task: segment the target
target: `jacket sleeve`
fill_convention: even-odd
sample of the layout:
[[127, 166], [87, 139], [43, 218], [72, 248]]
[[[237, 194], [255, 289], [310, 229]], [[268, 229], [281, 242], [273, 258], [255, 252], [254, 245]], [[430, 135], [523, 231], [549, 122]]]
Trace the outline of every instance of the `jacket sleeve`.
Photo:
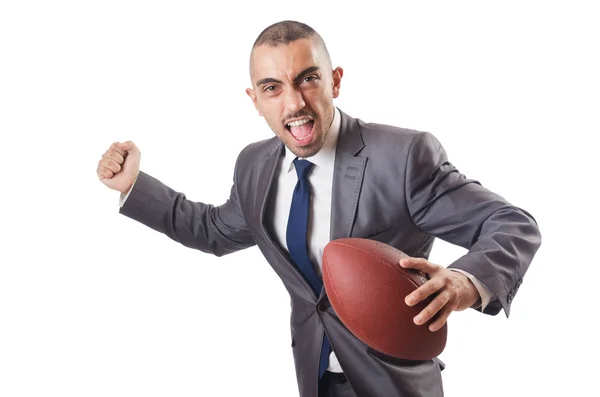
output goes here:
[[495, 297], [485, 309], [483, 313], [495, 315], [503, 308], [508, 318], [512, 301], [523, 280], [525, 274], [541, 244], [541, 235], [536, 220], [526, 211], [512, 205], [499, 195], [485, 188], [477, 181], [465, 178], [448, 159], [446, 152], [438, 140], [430, 133], [424, 132], [418, 134], [412, 143], [407, 158], [405, 184], [408, 210], [416, 227], [421, 231], [469, 250], [466, 254], [451, 264], [449, 268], [461, 269], [471, 274], [484, 284], [494, 293]]
[[185, 246], [218, 256], [221, 256], [253, 246], [255, 242], [245, 222], [240, 205], [235, 179], [231, 190], [230, 197], [223, 205], [217, 206], [188, 200], [183, 193], [175, 191], [148, 174], [141, 171], [129, 195], [119, 211], [122, 214], [166, 235], [175, 241]]

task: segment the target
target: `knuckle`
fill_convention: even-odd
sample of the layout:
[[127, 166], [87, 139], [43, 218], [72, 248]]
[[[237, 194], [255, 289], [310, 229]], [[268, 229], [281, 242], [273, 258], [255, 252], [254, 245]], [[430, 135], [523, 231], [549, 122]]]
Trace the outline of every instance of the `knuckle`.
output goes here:
[[446, 305], [448, 303], [449, 299], [448, 295], [446, 293], [442, 292], [443, 293], [438, 294], [436, 298], [437, 302], [438, 300], [442, 306]]
[[454, 294], [452, 290], [450, 289], [445, 289], [443, 292], [444, 295], [447, 300], [451, 300], [454, 296]]
[[436, 290], [443, 288], [446, 284], [445, 280], [444, 279], [440, 277], [441, 278], [435, 278], [431, 280], [433, 282], [431, 283], [435, 285]]
[[423, 296], [424, 297], [430, 295], [436, 290], [436, 286], [435, 283], [428, 282], [423, 286], [423, 290], [421, 292]]
[[431, 302], [429, 306], [430, 314], [430, 315], [434, 316], [433, 315], [438, 312], [444, 307], [444, 303], [440, 300], [439, 299], [435, 299], [435, 300]]
[[444, 306], [447, 306], [450, 301], [449, 296], [445, 294], [440, 294], [439, 298], [443, 303]]
[[449, 294], [450, 292], [453, 296], [457, 296], [459, 295], [460, 287], [455, 284], [450, 284], [448, 288]]
[[433, 305], [435, 309], [436, 312], [443, 308], [445, 304], [442, 300], [438, 299], [436, 299], [435, 301], [434, 299]]
[[121, 168], [121, 167], [116, 161], [112, 160], [110, 163], [110, 167], [111, 171], [115, 172], [119, 172]]
[[429, 296], [433, 294], [435, 291], [436, 290], [434, 285], [430, 284], [428, 285], [424, 285], [422, 289], [419, 292], [419, 297], [420, 299], [424, 299]]
[[414, 301], [419, 301], [421, 298], [421, 294], [419, 289], [418, 289], [411, 294], [411, 296], [416, 300]]
[[440, 281], [437, 276], [432, 276], [427, 283], [428, 284], [432, 286], [434, 288], [438, 288], [440, 283]]
[[431, 307], [432, 306], [429, 306], [423, 310], [422, 313], [422, 318], [426, 320], [431, 318], [434, 313], [435, 313]]
[[118, 153], [114, 151], [107, 157], [113, 162], [118, 163], [119, 157]]
[[119, 144], [120, 146], [120, 142], [114, 142], [111, 146], [110, 148], [115, 152], [120, 154], [121, 156], [123, 153], [122, 149], [120, 149]]

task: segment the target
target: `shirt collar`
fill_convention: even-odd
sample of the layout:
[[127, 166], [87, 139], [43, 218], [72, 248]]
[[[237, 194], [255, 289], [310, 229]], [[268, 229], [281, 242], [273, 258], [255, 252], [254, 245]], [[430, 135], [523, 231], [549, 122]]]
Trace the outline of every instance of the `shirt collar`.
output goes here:
[[[336, 148], [341, 124], [341, 116], [339, 110], [334, 105], [334, 117], [323, 146], [316, 154], [307, 159], [318, 167], [325, 167], [333, 164], [335, 157]], [[286, 147], [286, 155], [284, 161], [286, 172], [289, 172], [294, 169], [293, 162], [297, 156]]]

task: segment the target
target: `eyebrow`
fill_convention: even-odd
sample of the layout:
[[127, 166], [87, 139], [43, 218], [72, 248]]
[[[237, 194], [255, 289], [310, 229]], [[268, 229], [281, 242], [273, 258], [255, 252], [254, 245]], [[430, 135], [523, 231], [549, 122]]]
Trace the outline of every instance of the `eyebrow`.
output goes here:
[[[294, 78], [294, 82], [296, 83], [300, 80], [306, 75], [317, 71], [320, 70], [320, 66], [312, 66], [307, 68], [302, 71]], [[271, 83], [283, 84], [284, 83], [280, 80], [273, 78], [268, 77], [270, 78], [264, 78], [257, 81], [257, 86], [259, 86]]]

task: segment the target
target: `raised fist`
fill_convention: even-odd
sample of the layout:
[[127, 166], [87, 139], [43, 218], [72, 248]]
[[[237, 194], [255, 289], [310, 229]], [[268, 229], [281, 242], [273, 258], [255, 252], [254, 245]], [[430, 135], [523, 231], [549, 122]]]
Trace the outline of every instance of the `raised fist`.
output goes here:
[[141, 153], [134, 143], [130, 141], [113, 143], [98, 162], [97, 174], [101, 182], [110, 188], [119, 191], [124, 194], [128, 192], [135, 181], [140, 171], [140, 165]]

